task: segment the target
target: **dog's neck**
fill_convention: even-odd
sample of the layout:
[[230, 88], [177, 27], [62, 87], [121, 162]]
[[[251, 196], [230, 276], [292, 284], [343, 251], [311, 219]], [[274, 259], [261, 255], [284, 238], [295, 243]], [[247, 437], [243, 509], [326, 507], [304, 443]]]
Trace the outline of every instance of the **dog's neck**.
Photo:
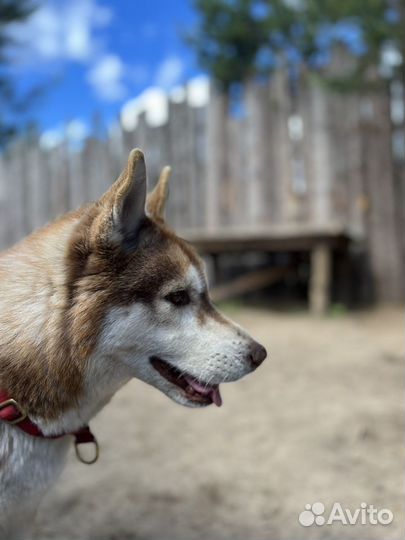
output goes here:
[[71, 313], [67, 310], [66, 253], [73, 232], [82, 218], [82, 212], [67, 215], [42, 231], [39, 235], [35, 233], [14, 248], [1, 254], [0, 259], [0, 387], [20, 403], [34, 421], [47, 433], [75, 430], [88, 422], [130, 377], [126, 368], [117, 366], [111, 371], [107, 360], [101, 353], [84, 357], [73, 343], [72, 332], [69, 328]]
[[81, 397], [75, 406], [62, 413], [56, 419], [48, 419], [41, 417], [34, 417], [33, 420], [45, 434], [49, 435], [72, 432], [88, 424], [93, 417], [106, 405], [117, 391], [132, 378], [130, 371], [123, 363], [112, 363], [110, 358], [96, 352], [89, 360]]

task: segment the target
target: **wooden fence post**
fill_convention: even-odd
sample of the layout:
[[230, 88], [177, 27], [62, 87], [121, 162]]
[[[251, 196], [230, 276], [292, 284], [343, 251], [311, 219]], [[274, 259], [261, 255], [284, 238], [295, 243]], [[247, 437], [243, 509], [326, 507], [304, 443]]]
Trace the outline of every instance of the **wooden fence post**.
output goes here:
[[186, 230], [189, 226], [191, 222], [191, 177], [192, 173], [190, 161], [192, 154], [192, 140], [190, 136], [190, 126], [187, 103], [183, 101], [179, 103], [170, 102], [169, 108], [170, 114], [169, 132], [171, 163], [173, 174], [171, 179], [172, 191], [175, 194], [172, 202], [175, 202], [175, 209], [172, 205], [172, 214], [171, 218], [175, 228], [182, 228]]
[[312, 148], [311, 157], [311, 172], [308, 183], [308, 195], [310, 203], [310, 221], [319, 225], [329, 223], [333, 218], [331, 199], [331, 191], [333, 182], [331, 165], [332, 161], [330, 142], [330, 128], [328, 110], [328, 101], [329, 97], [325, 89], [318, 84], [314, 83], [310, 86], [309, 95], [309, 117], [310, 125], [307, 135], [311, 137], [311, 144]]
[[207, 106], [190, 108], [191, 135], [193, 140], [192, 149], [192, 154], [190, 158], [193, 164], [192, 173], [193, 177], [192, 188], [192, 195], [194, 202], [192, 205], [192, 227], [200, 229], [204, 227], [207, 209], [206, 208], [206, 170], [207, 166], [205, 158], [207, 151]]
[[363, 128], [362, 132], [363, 150], [363, 168], [365, 185], [370, 203], [367, 219], [367, 233], [371, 267], [375, 290], [376, 299], [380, 301], [401, 301], [404, 296], [404, 271], [402, 263], [402, 251], [396, 219], [396, 208], [393, 163], [391, 140], [390, 103], [387, 91], [365, 97], [363, 104]]
[[269, 86], [251, 80], [246, 83], [246, 148], [243, 154], [243, 159], [246, 160], [248, 188], [246, 193], [247, 215], [248, 225], [255, 225], [269, 221], [271, 213], [268, 204], [271, 191], [269, 184], [271, 180], [269, 155], [270, 151], [270, 105]]
[[206, 157], [207, 169], [207, 188], [206, 225], [208, 230], [215, 230], [220, 224], [229, 220], [226, 204], [226, 199], [228, 192], [228, 140], [227, 135], [228, 97], [224, 92], [220, 92], [212, 84], [210, 95], [210, 99], [208, 107], [207, 146], [207, 153]]
[[7, 207], [9, 203], [8, 199], [7, 188], [7, 173], [5, 164], [4, 159], [0, 159], [0, 249], [7, 247], [8, 241], [8, 231], [6, 226], [7, 220]]
[[296, 214], [294, 196], [292, 189], [292, 177], [290, 143], [288, 128], [288, 121], [290, 114], [290, 104], [287, 75], [283, 68], [274, 73], [270, 82], [271, 130], [271, 152], [270, 165], [272, 173], [273, 181], [271, 208], [271, 221], [274, 223], [286, 223], [294, 220]]
[[248, 163], [250, 160], [245, 143], [246, 133], [246, 124], [244, 119], [228, 118], [228, 143], [229, 147], [228, 158], [228, 169], [231, 180], [230, 202], [231, 225], [238, 227], [245, 227], [249, 222], [248, 214], [250, 205], [248, 204], [249, 196], [249, 192], [251, 185], [248, 168]]

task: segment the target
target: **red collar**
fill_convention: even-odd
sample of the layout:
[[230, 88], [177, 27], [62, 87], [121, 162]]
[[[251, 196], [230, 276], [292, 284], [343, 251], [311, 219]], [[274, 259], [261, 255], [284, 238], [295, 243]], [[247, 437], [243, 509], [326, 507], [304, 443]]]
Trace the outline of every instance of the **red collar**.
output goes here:
[[[99, 450], [97, 440], [90, 430], [89, 426], [85, 426], [77, 431], [53, 435], [45, 435], [36, 424], [30, 420], [26, 413], [16, 400], [10, 397], [7, 392], [0, 390], [0, 420], [4, 421], [10, 425], [13, 425], [31, 436], [50, 439], [55, 439], [60, 438], [66, 435], [73, 435], [75, 438], [75, 445], [76, 455], [80, 461], [87, 464], [91, 464], [98, 460]], [[92, 443], [95, 447], [95, 456], [91, 459], [85, 459], [79, 452], [78, 445]]]

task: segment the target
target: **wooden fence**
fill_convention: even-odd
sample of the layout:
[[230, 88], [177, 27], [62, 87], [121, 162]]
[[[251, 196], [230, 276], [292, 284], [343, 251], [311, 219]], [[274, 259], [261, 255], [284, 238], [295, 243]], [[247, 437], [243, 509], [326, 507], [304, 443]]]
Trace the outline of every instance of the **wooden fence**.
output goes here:
[[67, 141], [50, 150], [43, 149], [35, 137], [18, 140], [0, 160], [0, 248], [6, 247], [59, 214], [100, 196], [118, 175], [131, 148], [138, 145], [145, 151], [151, 188], [162, 166], [169, 163], [173, 169], [167, 219], [184, 234], [230, 230], [253, 231], [257, 228], [271, 230], [287, 225], [298, 230], [304, 226], [330, 227], [335, 225], [343, 228], [362, 244], [367, 254], [378, 300], [401, 300], [404, 288], [403, 247], [403, 214], [404, 166], [403, 155], [395, 159], [392, 149], [393, 126], [390, 117], [390, 95], [383, 92], [363, 96], [331, 93], [307, 77], [302, 78], [298, 91], [292, 100], [286, 75], [280, 70], [268, 84], [248, 83], [245, 88], [243, 105], [237, 115], [230, 113], [228, 98], [212, 90], [207, 106], [195, 108], [185, 103], [169, 102], [169, 120], [163, 125], [154, 128], [148, 125], [144, 114], [140, 115], [136, 128], [129, 132], [121, 126], [107, 137], [90, 136], [80, 151], [70, 149]]

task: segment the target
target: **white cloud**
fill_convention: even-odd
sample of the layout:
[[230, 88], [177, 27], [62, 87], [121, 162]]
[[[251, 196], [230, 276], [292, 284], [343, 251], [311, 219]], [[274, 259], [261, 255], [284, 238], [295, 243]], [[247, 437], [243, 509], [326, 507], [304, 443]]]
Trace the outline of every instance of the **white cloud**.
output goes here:
[[84, 140], [88, 136], [90, 132], [89, 127], [86, 123], [79, 119], [74, 119], [68, 123], [65, 130], [67, 138], [71, 141], [76, 142], [80, 142]]
[[[121, 121], [123, 126], [126, 130], [131, 131], [137, 126], [139, 115], [144, 112], [146, 117], [146, 122], [152, 126], [157, 126], [165, 124], [168, 120], [169, 110], [169, 98], [167, 93], [164, 89], [157, 87], [148, 88], [138, 96], [126, 102], [121, 109]], [[203, 74], [190, 80], [186, 87], [178, 85], [171, 88], [170, 95], [170, 100], [176, 103], [180, 103], [187, 99], [188, 104], [193, 107], [200, 107], [206, 105], [209, 100], [209, 93], [210, 89], [209, 78]]]
[[182, 61], [179, 57], [175, 56], [169, 56], [160, 64], [156, 72], [155, 83], [157, 86], [167, 90], [169, 90], [173, 87], [179, 84], [182, 76], [184, 72], [184, 66]]
[[70, 148], [73, 149], [80, 148], [90, 131], [88, 125], [80, 119], [75, 119], [64, 125], [59, 125], [43, 132], [40, 138], [40, 146], [45, 149], [51, 149], [56, 147], [65, 142], [67, 142]]
[[26, 22], [11, 24], [9, 32], [15, 40], [25, 46], [15, 48], [12, 52], [17, 55], [20, 63], [25, 64], [35, 64], [39, 61], [54, 60], [73, 60], [81, 62], [86, 62], [96, 55], [101, 46], [95, 35], [96, 30], [106, 26], [110, 23], [112, 16], [112, 11], [99, 5], [96, 0], [71, 0], [54, 2], [50, 1], [42, 4]]
[[157, 126], [162, 125], [168, 121], [168, 97], [162, 89], [155, 87], [148, 88], [138, 96], [125, 103], [121, 111], [121, 119], [123, 127], [129, 131], [134, 129], [138, 122], [138, 117], [140, 113], [145, 112], [147, 123], [152, 126]]
[[17, 47], [12, 51], [17, 63], [37, 69], [42, 66], [49, 70], [49, 62], [65, 62], [70, 61], [82, 63], [88, 68], [86, 76], [88, 82], [98, 97], [104, 100], [111, 101], [122, 99], [126, 93], [126, 87], [123, 81], [126, 74], [126, 68], [119, 57], [108, 52], [98, 32], [110, 24], [113, 15], [111, 9], [101, 6], [97, 0], [49, 0], [42, 4], [26, 22], [12, 25], [11, 32], [16, 41], [25, 47]]
[[43, 132], [40, 137], [40, 146], [45, 149], [51, 149], [56, 147], [62, 143], [64, 139], [64, 133], [62, 128], [58, 127], [56, 128], [50, 129]]
[[187, 86], [187, 99], [190, 106], [195, 107], [200, 107], [206, 105], [209, 101], [210, 85], [209, 78], [204, 75], [200, 75], [190, 80]]
[[172, 102], [177, 103], [181, 103], [185, 101], [186, 97], [186, 90], [184, 86], [179, 85], [179, 86], [174, 87], [170, 92], [170, 98]]
[[89, 83], [93, 88], [96, 94], [102, 99], [108, 101], [114, 101], [122, 99], [125, 95], [127, 90], [123, 80], [125, 72], [125, 67], [122, 61], [117, 55], [111, 54], [107, 54], [100, 58], [87, 73], [87, 79]]

